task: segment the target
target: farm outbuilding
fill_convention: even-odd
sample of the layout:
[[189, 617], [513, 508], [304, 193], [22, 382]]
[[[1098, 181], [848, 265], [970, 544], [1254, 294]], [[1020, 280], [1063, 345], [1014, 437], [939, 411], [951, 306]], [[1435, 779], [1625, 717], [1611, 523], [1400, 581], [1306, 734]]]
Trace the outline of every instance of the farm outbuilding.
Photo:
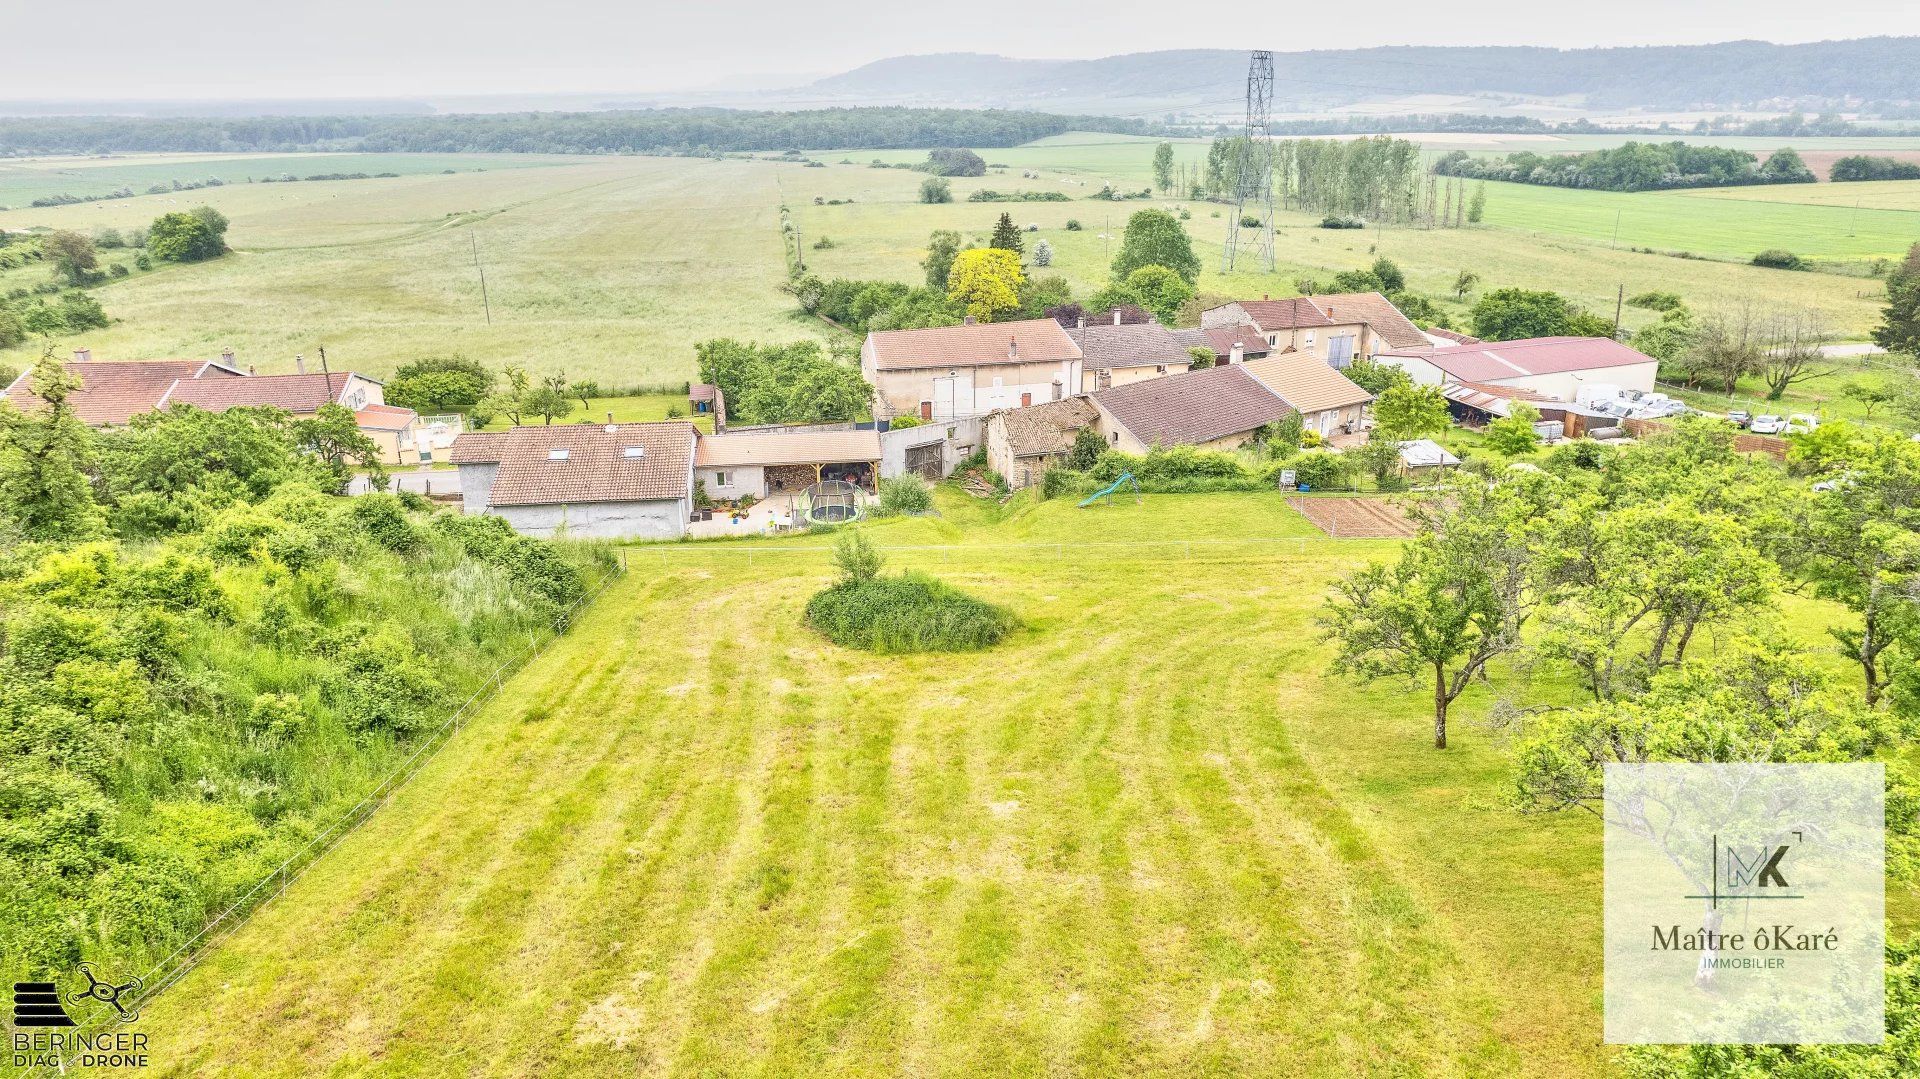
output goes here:
[[700, 437], [695, 456], [695, 480], [703, 483], [709, 498], [732, 500], [747, 496], [759, 499], [786, 492], [797, 492], [825, 480], [844, 480], [873, 491], [883, 455], [878, 434], [871, 430], [773, 430]]

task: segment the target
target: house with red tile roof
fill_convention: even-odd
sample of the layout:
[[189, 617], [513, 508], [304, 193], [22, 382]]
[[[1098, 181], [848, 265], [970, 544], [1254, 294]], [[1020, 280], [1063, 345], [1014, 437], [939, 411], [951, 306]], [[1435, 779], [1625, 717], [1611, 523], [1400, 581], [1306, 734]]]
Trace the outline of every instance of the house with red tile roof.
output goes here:
[[[88, 349], [79, 349], [63, 368], [80, 379], [82, 387], [69, 398], [80, 420], [94, 426], [120, 426], [135, 416], [181, 404], [219, 413], [235, 407], [275, 406], [299, 417], [314, 415], [323, 404], [339, 404], [355, 412], [359, 428], [380, 446], [387, 464], [408, 463], [418, 460], [413, 433], [419, 417], [412, 410], [384, 404], [382, 383], [354, 372], [254, 375], [234, 365], [230, 351], [219, 360], [94, 361]], [[31, 371], [22, 373], [0, 393], [0, 398], [25, 409], [40, 403], [30, 389]]]
[[1250, 325], [1265, 338], [1273, 353], [1295, 352], [1317, 358], [1341, 370], [1357, 359], [1371, 358], [1385, 348], [1425, 347], [1432, 344], [1425, 334], [1379, 292], [1316, 295], [1290, 298], [1235, 301], [1202, 312], [1201, 326], [1209, 330]]
[[1070, 396], [1083, 384], [1083, 349], [1054, 318], [1044, 318], [1000, 323], [974, 323], [938, 328], [869, 332], [861, 350], [861, 371], [875, 391], [874, 414], [879, 420], [911, 415], [927, 421], [981, 416], [998, 409], [1031, 405]]

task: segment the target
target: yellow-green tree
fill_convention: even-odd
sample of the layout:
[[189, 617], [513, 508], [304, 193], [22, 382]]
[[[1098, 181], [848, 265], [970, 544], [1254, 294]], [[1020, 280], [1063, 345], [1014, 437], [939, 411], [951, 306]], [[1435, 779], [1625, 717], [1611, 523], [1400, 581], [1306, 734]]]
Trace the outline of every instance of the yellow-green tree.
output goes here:
[[948, 279], [948, 299], [964, 306], [966, 313], [983, 322], [989, 322], [1020, 309], [1019, 291], [1025, 280], [1016, 253], [996, 248], [981, 248], [961, 252], [955, 258]]

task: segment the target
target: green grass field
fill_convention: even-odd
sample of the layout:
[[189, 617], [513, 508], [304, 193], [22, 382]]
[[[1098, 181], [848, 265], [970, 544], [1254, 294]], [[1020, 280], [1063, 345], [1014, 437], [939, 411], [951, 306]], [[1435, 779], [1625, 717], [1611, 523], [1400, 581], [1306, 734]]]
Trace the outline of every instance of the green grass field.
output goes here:
[[[1330, 580], [1392, 544], [1324, 539], [1274, 495], [1160, 496], [1081, 512], [1065, 501], [1000, 509], [942, 489], [942, 517], [871, 525], [883, 547], [961, 546], [891, 555], [1016, 611], [1026, 627], [990, 653], [882, 659], [829, 646], [802, 626], [804, 600], [831, 576], [822, 539], [634, 549], [628, 576], [366, 825], [144, 1012], [156, 1074], [1000, 1074], [1601, 1075], [1608, 1063], [1599, 1035], [1600, 835], [1581, 815], [1524, 817], [1500, 803], [1508, 768], [1501, 737], [1482, 723], [1495, 692], [1537, 702], [1566, 692], [1549, 671], [1502, 672], [1459, 706], [1455, 749], [1432, 751], [1420, 691], [1330, 680], [1311, 619]], [[1820, 609], [1805, 607], [1797, 624], [1817, 638]]]
[[154, 184], [189, 183], [217, 179], [229, 185], [271, 179], [341, 173], [416, 175], [544, 166], [576, 160], [553, 155], [477, 154], [406, 154], [314, 153], [308, 154], [143, 154], [0, 160], [0, 207], [24, 207], [35, 199], [61, 195], [84, 197], [105, 195], [127, 187], [142, 195]]

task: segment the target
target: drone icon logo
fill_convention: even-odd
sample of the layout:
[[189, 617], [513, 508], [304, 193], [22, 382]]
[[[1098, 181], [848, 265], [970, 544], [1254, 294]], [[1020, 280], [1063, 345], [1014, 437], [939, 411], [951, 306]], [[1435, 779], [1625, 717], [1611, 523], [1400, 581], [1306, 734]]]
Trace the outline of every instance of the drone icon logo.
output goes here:
[[142, 979], [136, 977], [118, 985], [98, 979], [89, 963], [81, 963], [78, 969], [89, 981], [87, 989], [68, 995], [68, 1003], [76, 1003], [89, 999], [110, 1005], [117, 1011], [119, 1022], [130, 1023], [138, 1019], [139, 1011], [129, 1011], [121, 1002], [122, 995], [139, 991], [142, 986]]

